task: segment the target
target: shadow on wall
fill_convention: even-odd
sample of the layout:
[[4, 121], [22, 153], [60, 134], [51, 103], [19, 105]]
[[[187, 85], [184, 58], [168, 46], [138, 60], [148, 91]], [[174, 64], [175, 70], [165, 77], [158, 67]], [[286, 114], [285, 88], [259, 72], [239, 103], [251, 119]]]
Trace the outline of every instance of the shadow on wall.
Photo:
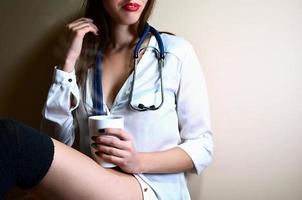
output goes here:
[[6, 93], [5, 97], [1, 97], [3, 101], [1, 105], [1, 114], [3, 117], [7, 117], [19, 120], [37, 128], [39, 126], [41, 114], [41, 110], [46, 97], [49, 84], [51, 80], [52, 66], [54, 66], [54, 62], [50, 53], [49, 49], [51, 49], [55, 40], [53, 33], [51, 33], [40, 40], [37, 44], [33, 44], [32, 46], [24, 57], [19, 59], [11, 68], [14, 69], [14, 73], [5, 89]]
[[[8, 1], [3, 3], [4, 7], [0, 8], [0, 17], [4, 20], [4, 24], [0, 31], [0, 42], [3, 46], [0, 49], [0, 62], [1, 66], [0, 71], [0, 118], [10, 118], [18, 120], [39, 129], [41, 118], [41, 112], [46, 99], [48, 90], [52, 79], [53, 70], [56, 63], [54, 59], [54, 48], [59, 42], [59, 37], [62, 36], [66, 23], [75, 19], [78, 13], [68, 13], [69, 16], [51, 16], [50, 14], [55, 13], [54, 8], [46, 8], [46, 14], [38, 10], [43, 3], [32, 2], [28, 2], [28, 8], [25, 3], [14, 1]], [[57, 7], [61, 4], [57, 3]]]
[[202, 174], [200, 175], [192, 174], [188, 174], [187, 176], [188, 186], [191, 197], [192, 200], [197, 200], [201, 198], [201, 194], [202, 192], [201, 190], [202, 186], [201, 188], [202, 182]]

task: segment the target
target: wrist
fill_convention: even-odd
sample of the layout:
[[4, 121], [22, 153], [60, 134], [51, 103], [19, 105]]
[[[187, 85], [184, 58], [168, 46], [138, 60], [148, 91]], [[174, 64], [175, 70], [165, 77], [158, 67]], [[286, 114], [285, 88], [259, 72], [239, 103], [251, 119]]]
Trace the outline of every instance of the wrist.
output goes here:
[[73, 71], [74, 71], [75, 66], [76, 62], [76, 60], [72, 59], [65, 59], [64, 62], [63, 62], [60, 64], [60, 68], [64, 71], [69, 73]]
[[143, 156], [144, 158], [144, 153], [137, 153], [137, 172], [140, 173], [145, 173], [144, 166], [144, 160]]
[[138, 153], [138, 172], [141, 173], [147, 173], [146, 162], [146, 153], [140, 153], [142, 152]]

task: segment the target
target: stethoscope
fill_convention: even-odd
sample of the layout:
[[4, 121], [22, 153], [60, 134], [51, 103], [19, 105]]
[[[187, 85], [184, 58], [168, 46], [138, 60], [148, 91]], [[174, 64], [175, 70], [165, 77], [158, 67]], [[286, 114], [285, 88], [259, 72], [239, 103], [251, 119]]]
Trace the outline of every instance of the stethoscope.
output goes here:
[[[164, 47], [162, 39], [158, 31], [154, 28], [148, 24], [146, 24], [143, 33], [140, 38], [140, 39], [136, 45], [134, 51], [134, 55], [133, 59], [134, 65], [132, 80], [128, 105], [132, 110], [137, 111], [149, 111], [147, 110], [153, 111], [157, 110], [163, 105], [164, 101], [164, 89], [162, 77], [162, 69], [164, 66], [164, 61], [165, 57], [164, 52]], [[158, 62], [161, 90], [161, 103], [157, 106], [153, 105], [149, 106], [145, 106], [143, 103], [139, 103], [137, 106], [133, 106], [132, 102], [134, 91], [136, 74], [136, 70], [138, 63], [140, 49], [143, 43], [147, 37], [149, 33], [154, 35], [158, 44], [159, 50], [159, 55]], [[93, 103], [94, 111], [96, 115], [102, 115], [106, 114], [104, 107], [103, 97], [102, 84], [102, 53], [103, 52], [99, 51], [97, 57], [95, 70], [94, 75], [94, 90]]]

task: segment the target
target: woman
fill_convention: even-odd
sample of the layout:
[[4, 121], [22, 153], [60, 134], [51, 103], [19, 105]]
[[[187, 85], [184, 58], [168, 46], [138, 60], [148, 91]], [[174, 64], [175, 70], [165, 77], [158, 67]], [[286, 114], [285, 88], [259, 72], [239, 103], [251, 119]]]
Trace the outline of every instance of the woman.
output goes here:
[[[91, 157], [87, 124], [88, 116], [99, 114], [116, 114], [125, 116], [125, 130], [115, 129], [106, 129], [105, 133], [117, 136], [121, 140], [94, 138], [96, 145], [97, 155], [106, 161], [116, 164], [120, 172], [106, 169], [110, 175], [125, 177], [129, 182], [120, 185], [124, 185], [116, 193], [123, 193], [131, 186], [134, 194], [138, 194], [139, 187], [133, 183], [139, 183], [145, 199], [190, 199], [184, 173], [190, 171], [200, 172], [210, 163], [212, 152], [212, 138], [210, 126], [206, 88], [198, 60], [192, 47], [187, 41], [178, 37], [162, 33], [161, 37], [165, 50], [164, 54], [165, 58], [161, 79], [159, 74], [158, 59], [159, 45], [155, 37], [151, 34], [144, 40], [138, 57], [139, 61], [135, 78], [133, 78], [133, 53], [136, 45], [145, 28], [155, 2], [154, 0], [88, 0], [85, 17], [77, 20], [67, 25], [70, 35], [70, 41], [64, 58], [59, 66], [55, 68], [54, 80], [49, 92], [43, 113], [42, 129], [52, 137], [70, 146], [79, 146], [80, 151]], [[101, 96], [95, 96], [94, 88], [96, 79], [101, 78]], [[96, 67], [102, 68], [100, 77], [95, 77]], [[96, 107], [95, 98], [103, 107]], [[144, 112], [135, 111], [130, 106], [138, 110], [146, 108]], [[132, 86], [134, 79], [136, 87]], [[141, 199], [137, 196], [131, 199]], [[92, 53], [95, 49], [99, 53]], [[163, 95], [160, 91], [163, 86]], [[112, 188], [113, 184], [106, 187]], [[162, 106], [158, 108], [162, 101]]]

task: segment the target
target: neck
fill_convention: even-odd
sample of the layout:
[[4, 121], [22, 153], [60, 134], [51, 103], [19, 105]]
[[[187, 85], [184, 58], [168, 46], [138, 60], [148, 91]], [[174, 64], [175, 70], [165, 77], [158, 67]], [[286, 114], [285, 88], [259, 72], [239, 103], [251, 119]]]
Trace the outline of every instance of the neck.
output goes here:
[[137, 25], [114, 25], [112, 29], [112, 33], [111, 42], [109, 46], [110, 49], [115, 50], [120, 50], [126, 48], [131, 48], [135, 42], [137, 42], [138, 39], [137, 34]]

